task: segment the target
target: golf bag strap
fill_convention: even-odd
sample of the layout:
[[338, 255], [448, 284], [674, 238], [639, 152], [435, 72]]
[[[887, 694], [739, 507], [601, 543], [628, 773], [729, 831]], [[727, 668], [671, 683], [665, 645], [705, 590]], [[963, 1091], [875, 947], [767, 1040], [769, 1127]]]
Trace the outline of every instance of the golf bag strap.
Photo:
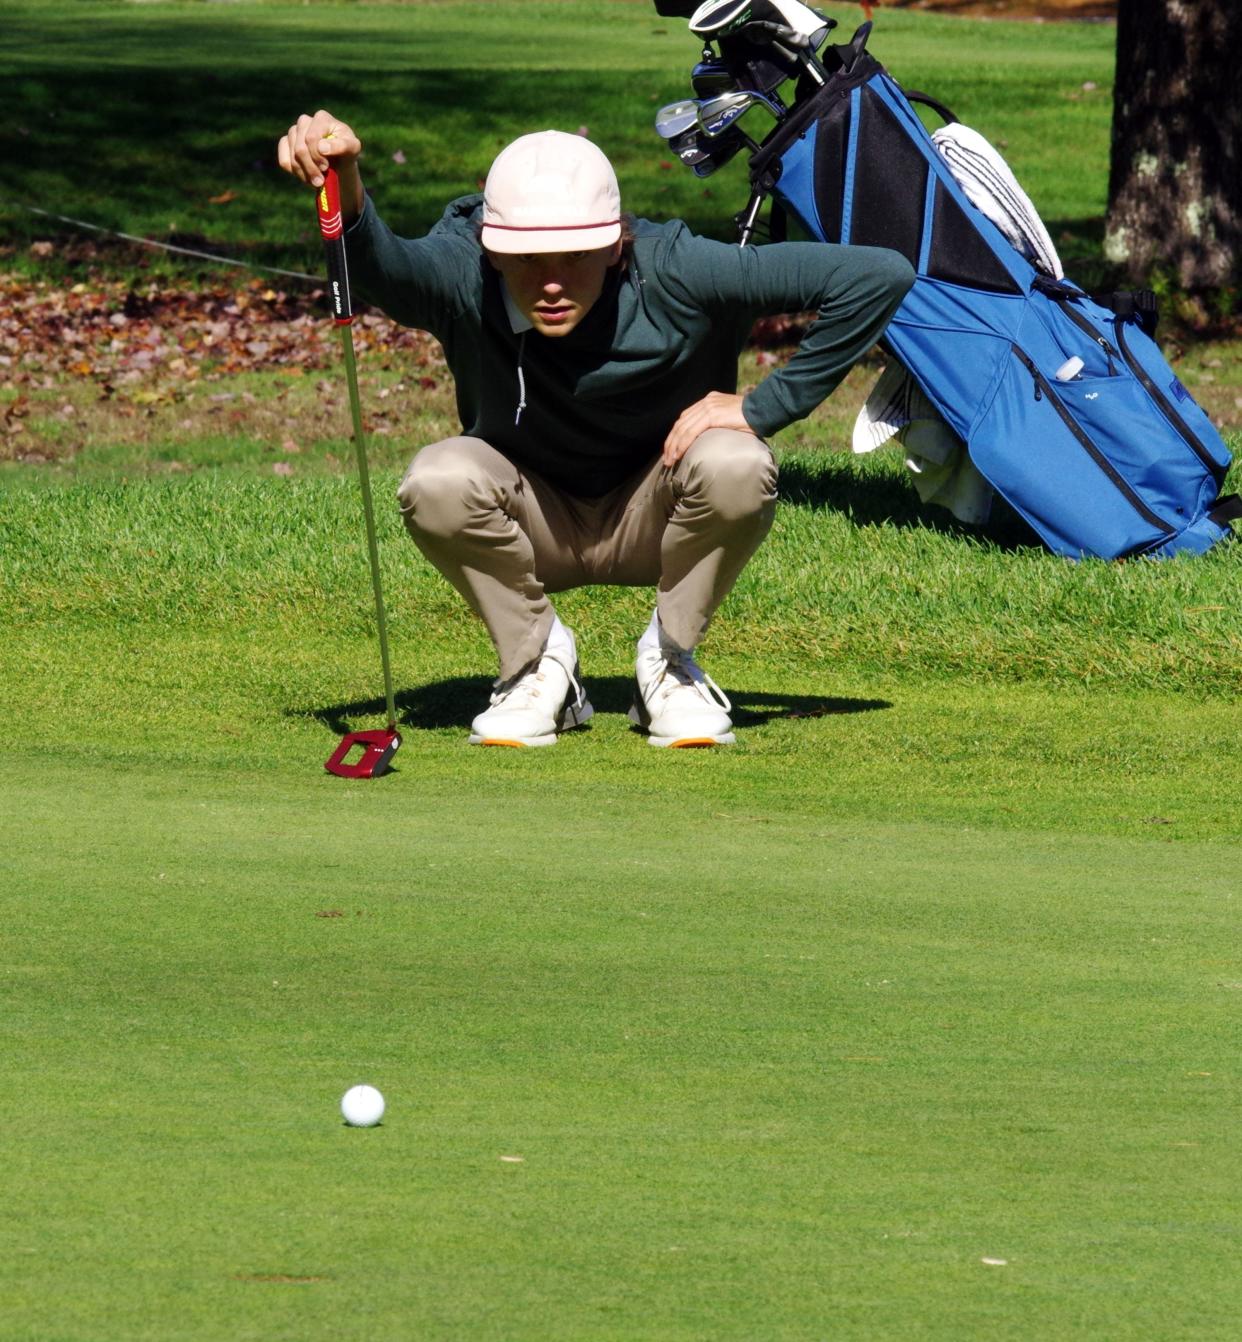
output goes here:
[[903, 88], [902, 91], [907, 100], [913, 103], [921, 103], [931, 108], [948, 124], [956, 123], [960, 120], [948, 107], [936, 99], [922, 92]]
[[1071, 301], [1087, 297], [1086, 293], [1068, 281], [1055, 279], [1050, 276], [1042, 274], [1036, 274], [1031, 281], [1031, 289], [1059, 302]]
[[1067, 302], [1087, 297], [1100, 306], [1112, 312], [1119, 320], [1133, 320], [1149, 338], [1154, 338], [1159, 314], [1159, 302], [1155, 294], [1148, 290], [1088, 294], [1066, 281], [1038, 274], [1032, 281], [1031, 288], [1059, 302]]
[[1136, 291], [1123, 291], [1094, 295], [1092, 300], [1111, 311], [1121, 320], [1133, 320], [1149, 338], [1154, 337], [1159, 315], [1159, 300], [1151, 290]]
[[765, 173], [773, 185], [780, 175], [782, 156], [791, 144], [805, 134], [821, 113], [855, 88], [861, 87], [877, 74], [885, 73], [882, 66], [868, 53], [861, 52], [848, 71], [837, 71], [829, 81], [804, 100], [796, 102], [787, 117], [766, 137], [758, 151], [752, 154], [750, 162], [750, 178], [753, 187], [759, 188]]
[[1208, 518], [1218, 525], [1224, 525], [1242, 519], [1242, 496], [1235, 494], [1230, 494], [1219, 497], [1207, 514]]

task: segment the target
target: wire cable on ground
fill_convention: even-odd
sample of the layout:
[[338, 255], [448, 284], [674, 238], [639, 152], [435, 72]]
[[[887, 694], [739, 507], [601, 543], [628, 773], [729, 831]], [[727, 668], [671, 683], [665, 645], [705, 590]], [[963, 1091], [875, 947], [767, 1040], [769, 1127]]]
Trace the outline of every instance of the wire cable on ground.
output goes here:
[[218, 264], [239, 267], [254, 271], [303, 280], [322, 285], [324, 281], [323, 277], [247, 262], [242, 260], [160, 242], [113, 230], [32, 206], [21, 205], [27, 212], [111, 237], [122, 239], [140, 246], [207, 260]]

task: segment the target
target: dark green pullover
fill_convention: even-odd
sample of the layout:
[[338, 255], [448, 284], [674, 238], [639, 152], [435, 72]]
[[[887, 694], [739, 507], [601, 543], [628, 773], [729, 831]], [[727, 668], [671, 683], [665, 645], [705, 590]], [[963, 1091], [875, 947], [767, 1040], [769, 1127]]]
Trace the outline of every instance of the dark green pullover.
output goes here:
[[426, 238], [398, 239], [369, 202], [346, 235], [352, 284], [361, 294], [401, 324], [429, 331], [441, 341], [455, 384], [462, 429], [576, 497], [599, 497], [651, 462], [681, 411], [711, 391], [736, 392], [738, 358], [756, 316], [816, 310], [818, 315], [791, 361], [765, 378], [743, 401], [743, 414], [758, 436], [769, 435], [812, 411], [879, 337], [914, 278], [906, 259], [886, 249], [795, 243], [742, 248], [694, 236], [680, 220], [660, 225], [639, 219], [628, 263], [611, 270], [602, 295], [576, 329], [557, 339], [513, 330], [500, 279], [477, 242], [482, 197], [455, 200]]

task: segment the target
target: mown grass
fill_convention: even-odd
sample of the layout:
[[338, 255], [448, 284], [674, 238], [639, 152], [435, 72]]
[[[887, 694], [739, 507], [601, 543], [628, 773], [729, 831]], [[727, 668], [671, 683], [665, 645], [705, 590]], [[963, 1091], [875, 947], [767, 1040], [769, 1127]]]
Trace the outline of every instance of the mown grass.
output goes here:
[[[669, 825], [670, 798], [598, 776], [589, 789], [553, 775], [575, 751], [565, 743], [534, 758], [489, 760], [487, 786], [407, 766], [386, 783], [353, 787], [304, 768], [45, 758], [37, 770], [0, 762], [0, 786], [23, 799], [22, 822], [0, 852], [5, 929], [0, 1104], [6, 1130], [5, 1197], [26, 1211], [9, 1226], [0, 1267], [10, 1336], [73, 1339], [327, 1338], [359, 1333], [473, 1339], [912, 1338], [1228, 1338], [1238, 1302], [1229, 1205], [1235, 1183], [1235, 852], [1217, 845], [1138, 843], [845, 819], [724, 800], [703, 758], [669, 760], [692, 803]], [[340, 1092], [361, 1078], [382, 1085], [390, 1105], [381, 1129], [350, 1132], [335, 1114]]]
[[[741, 741], [732, 751], [687, 756], [649, 750], [624, 721], [632, 642], [650, 594], [588, 590], [557, 602], [579, 632], [594, 726], [541, 753], [471, 751], [461, 725], [487, 693], [487, 640], [381, 513], [404, 746], [387, 780], [350, 786], [319, 769], [340, 732], [380, 721], [377, 666], [354, 489], [345, 478], [102, 482], [0, 494], [0, 578], [13, 605], [0, 657], [11, 751], [0, 762], [0, 790], [12, 819], [0, 857], [0, 1115], [9, 1134], [5, 1200], [30, 1209], [12, 1228], [0, 1275], [13, 1335], [73, 1339], [331, 1338], [353, 1329], [437, 1338], [814, 1338], [920, 1337], [1226, 1339], [1238, 1305], [1233, 1259], [1236, 945], [1236, 685], [1178, 622], [1208, 616], [1216, 639], [1236, 640], [1234, 552], [1166, 565], [1078, 565], [857, 514], [874, 466], [849, 477], [853, 512], [791, 499], [709, 642], [709, 665], [735, 697]], [[339, 1126], [338, 1095], [359, 1079], [382, 1086], [390, 1105], [383, 1128], [363, 1134]], [[1185, 675], [1144, 684], [1148, 637]], [[970, 667], [946, 658], [953, 629]]]
[[[866, 671], [1074, 685], [1086, 683], [1228, 697], [1242, 689], [1242, 632], [1234, 599], [1242, 558], [1236, 546], [1219, 547], [1205, 557], [1162, 563], [1068, 563], [1034, 547], [1008, 548], [930, 524], [890, 461], [860, 463], [833, 453], [800, 453], [785, 460], [786, 504], [770, 537], [742, 578], [716, 640], [724, 649], [812, 664], [842, 661]], [[349, 479], [246, 481], [205, 473], [179, 484], [94, 484], [0, 495], [3, 564], [14, 619], [67, 622], [212, 624], [222, 617], [267, 622], [280, 617], [365, 632], [371, 619], [356, 488]], [[381, 511], [385, 579], [393, 591], [395, 633], [415, 640], [432, 610], [454, 606], [451, 593], [403, 536], [391, 503]], [[595, 592], [585, 606], [602, 603], [601, 629], [612, 623], [613, 597]], [[633, 631], [618, 629], [607, 653], [622, 655]], [[382, 501], [395, 491], [396, 477], [380, 474], [375, 482]]]
[[[371, 441], [404, 746], [386, 780], [348, 785], [320, 768], [342, 731], [382, 722], [378, 652], [340, 379], [204, 370], [202, 382], [31, 386], [24, 430], [57, 460], [0, 470], [0, 681], [5, 705], [0, 862], [0, 1117], [6, 1133], [2, 1335], [68, 1341], [351, 1337], [669, 1339], [1228, 1339], [1237, 1321], [1237, 1000], [1238, 707], [1242, 665], [1238, 546], [1174, 563], [1071, 564], [1029, 547], [1006, 519], [976, 535], [919, 506], [895, 459], [834, 453], [875, 370], [860, 370], [812, 422], [782, 434], [783, 497], [774, 530], [713, 627], [703, 658], [736, 702], [739, 745], [712, 753], [651, 751], [626, 723], [633, 644], [653, 594], [594, 588], [556, 598], [578, 636], [595, 722], [547, 751], [472, 751], [463, 726], [486, 699], [493, 659], [484, 633], [401, 533], [390, 499], [403, 460], [447, 419], [447, 389], [396, 392], [404, 372], [363, 363], [365, 406], [394, 412]], [[632, 101], [676, 96], [693, 47], [643, 1], [514, 5], [15, 5], [6, 70], [28, 101], [19, 180], [158, 234], [172, 193], [179, 226], [262, 259], [296, 256], [305, 202], [262, 168], [232, 203], [207, 206], [266, 145], [277, 104], [349, 92], [368, 116], [382, 188], [416, 227], [488, 146], [469, 118], [488, 116], [502, 138], [550, 100], [615, 134], [630, 195], [721, 223], [720, 205], [658, 175]], [[1015, 160], [1064, 144], [1065, 218], [1096, 211], [1108, 48], [1102, 30], [948, 24], [880, 11], [886, 57], [902, 77], [966, 108], [981, 87]], [[1227, 347], [1186, 356], [1219, 418], [1230, 414], [1237, 358]], [[336, 1100], [362, 1079], [385, 1090], [390, 1112], [378, 1131], [344, 1130]], [[128, 198], [85, 161], [107, 142]], [[478, 36], [475, 75], [461, 74], [462, 31]]]
[[[119, 3], [114, 0], [10, 0], [0, 72], [20, 108], [7, 198], [130, 233], [217, 246], [253, 261], [319, 273], [318, 243], [308, 207], [273, 162], [275, 140], [300, 111], [325, 105], [350, 121], [367, 141], [367, 181], [395, 225], [414, 234], [433, 222], [446, 200], [477, 188], [494, 153], [514, 135], [534, 127], [587, 128], [616, 162], [627, 207], [650, 217], [680, 216], [707, 235], [729, 238], [748, 189], [740, 160], [704, 183], [672, 164], [650, 125], [656, 107], [683, 95], [699, 47], [678, 20], [660, 20], [647, 0], [578, 0], [513, 8], [489, 3], [415, 3], [406, 5]], [[1103, 214], [1111, 99], [1112, 29], [1094, 25], [1058, 26], [1055, 41], [1027, 25], [959, 21], [881, 10], [872, 47], [902, 81], [935, 94], [1000, 144], [1069, 253], [1094, 254], [1093, 220]], [[6, 206], [2, 226], [19, 260], [27, 241], [74, 232]], [[848, 29], [859, 17], [853, 4], [829, 7]], [[203, 266], [150, 259], [188, 275]], [[36, 263], [64, 274], [53, 258]]]
[[[1163, 838], [1234, 837], [1237, 760], [1220, 746], [1234, 733], [1242, 660], [1236, 547], [1166, 564], [1069, 564], [1037, 549], [1011, 548], [926, 524], [886, 466], [801, 457], [803, 498], [789, 484], [774, 530], [722, 611], [705, 648], [706, 661], [736, 701], [743, 744], [725, 758], [670, 767], [630, 732], [626, 718], [634, 640], [648, 618], [651, 591], [595, 588], [556, 597], [557, 607], [578, 635], [585, 678], [599, 714], [592, 732], [562, 743], [553, 762], [512, 763], [463, 748], [464, 725], [485, 700], [494, 660], [482, 629], [402, 534], [392, 508], [380, 508], [381, 546], [407, 766], [414, 778], [486, 788], [499, 769], [541, 781], [623, 779], [636, 795], [680, 795], [688, 776], [718, 808], [893, 816], [1006, 827], [1143, 835], [1159, 824]], [[13, 736], [87, 757], [139, 762], [165, 756], [222, 767], [314, 767], [345, 729], [377, 725], [383, 708], [356, 488], [347, 478], [243, 480], [202, 473], [185, 480], [95, 484], [0, 494], [0, 566], [11, 601], [12, 631], [0, 655], [0, 681], [12, 687]], [[381, 471], [374, 480], [381, 500], [396, 482]]]

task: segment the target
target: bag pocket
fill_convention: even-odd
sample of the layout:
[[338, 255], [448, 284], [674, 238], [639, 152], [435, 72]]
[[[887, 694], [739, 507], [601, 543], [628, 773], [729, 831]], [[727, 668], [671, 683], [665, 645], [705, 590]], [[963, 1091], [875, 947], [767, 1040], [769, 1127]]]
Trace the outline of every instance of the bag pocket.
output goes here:
[[1132, 377], [1082, 378], [1055, 384], [1055, 393], [1071, 416], [1148, 507], [1177, 531], [1208, 507], [1217, 494], [1217, 481], [1197, 455], [1189, 451], [1180, 432], [1153, 408], [1147, 391]]
[[1232, 457], [1209, 417], [1189, 394], [1152, 340], [1134, 325], [1119, 319], [1114, 323], [1117, 343], [1125, 362], [1185, 446], [1212, 476], [1219, 488], [1223, 482]]
[[[1059, 393], [1069, 384], [1055, 384], [1018, 345], [1012, 345], [1012, 357], [992, 399], [971, 430], [967, 445], [975, 465], [1055, 552], [1072, 557], [1093, 556], [1115, 558], [1137, 553], [1162, 543], [1177, 530], [1145, 500], [1139, 488], [1078, 421]], [[1124, 385], [1124, 379], [1105, 378], [1080, 381], [1084, 404], [1094, 385]]]

